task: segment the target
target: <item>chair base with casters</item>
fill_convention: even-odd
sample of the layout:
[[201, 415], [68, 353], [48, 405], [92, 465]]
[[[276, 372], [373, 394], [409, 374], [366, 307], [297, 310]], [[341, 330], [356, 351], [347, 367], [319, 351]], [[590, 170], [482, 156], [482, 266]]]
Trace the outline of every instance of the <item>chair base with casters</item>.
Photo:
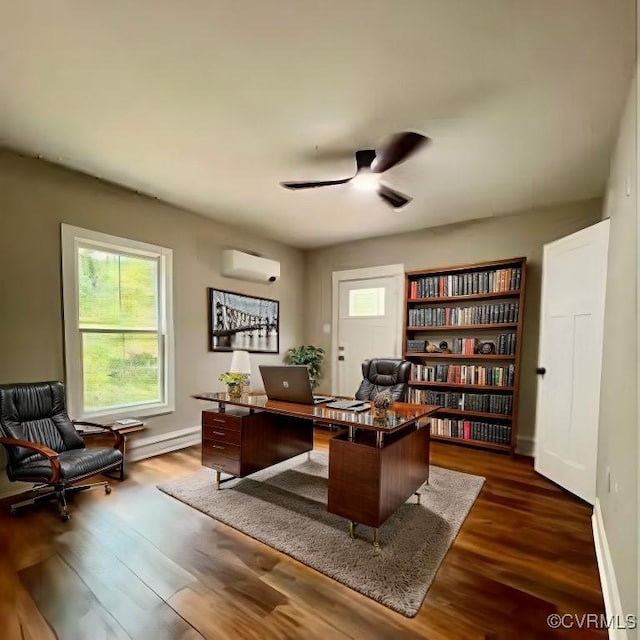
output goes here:
[[[66, 521], [70, 518], [66, 496], [103, 486], [107, 495], [111, 493], [111, 487], [108, 480], [79, 485], [75, 483], [96, 475], [114, 471], [119, 472], [119, 480], [124, 478], [124, 459], [122, 455], [123, 435], [101, 425], [90, 423], [81, 423], [100, 428], [113, 434], [115, 441], [113, 449], [106, 447], [99, 447], [71, 450], [58, 453], [44, 446], [27, 441], [9, 438], [0, 438], [0, 444], [7, 446], [20, 446], [36, 451], [47, 460], [40, 459], [16, 469], [7, 468], [10, 479], [26, 482], [35, 482], [36, 486], [32, 491], [40, 492], [34, 496], [10, 505], [10, 515], [16, 515], [20, 509], [57, 498], [61, 521]], [[77, 472], [79, 464], [87, 469], [87, 473]], [[47, 481], [43, 482], [43, 475], [48, 476]], [[45, 488], [49, 490], [40, 493]]]
[[18, 515], [19, 511], [37, 504], [57, 499], [61, 521], [67, 521], [71, 518], [68, 511], [67, 498], [69, 496], [82, 491], [103, 487], [107, 495], [111, 493], [111, 488], [108, 480], [98, 482], [81, 485], [62, 485], [50, 487], [47, 485], [36, 486], [32, 491], [38, 491], [43, 488], [48, 487], [47, 491], [43, 493], [38, 493], [32, 497], [10, 505], [10, 516]]
[[[10, 481], [34, 483], [35, 494], [10, 506], [11, 514], [16, 514], [20, 508], [55, 499], [58, 503], [61, 519], [66, 522], [69, 517], [67, 497], [73, 493], [98, 487], [104, 487], [106, 494], [112, 490], [107, 480], [83, 484], [79, 483], [99, 474], [118, 472], [121, 480], [124, 476], [124, 436], [107, 426], [91, 423], [71, 421], [66, 411], [64, 389], [62, 382], [39, 382], [0, 385], [0, 443], [7, 451], [6, 473]], [[87, 447], [84, 440], [75, 428], [75, 424], [89, 425], [114, 436], [114, 447]]]

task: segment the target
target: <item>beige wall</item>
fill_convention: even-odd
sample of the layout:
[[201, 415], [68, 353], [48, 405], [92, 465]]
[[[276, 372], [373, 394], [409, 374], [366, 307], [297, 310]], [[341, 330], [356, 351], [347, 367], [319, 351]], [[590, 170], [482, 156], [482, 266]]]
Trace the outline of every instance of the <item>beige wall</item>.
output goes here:
[[[521, 256], [527, 256], [527, 286], [525, 306], [520, 403], [520, 417], [519, 434], [524, 450], [531, 448], [534, 431], [536, 388], [537, 383], [534, 371], [537, 363], [542, 249], [543, 244], [569, 234], [598, 221], [601, 217], [602, 201], [598, 199], [518, 215], [497, 217], [421, 230], [416, 232], [347, 243], [333, 247], [312, 251], [307, 254], [306, 295], [307, 314], [305, 335], [308, 342], [324, 347], [330, 356], [331, 336], [323, 333], [323, 324], [331, 322], [331, 271], [399, 263], [407, 270], [413, 270]], [[320, 389], [325, 392], [331, 392], [330, 363], [327, 363], [326, 370]]]
[[[207, 287], [214, 286], [280, 300], [281, 354], [272, 356], [254, 354], [251, 361], [256, 371], [259, 362], [281, 362], [283, 353], [288, 347], [301, 342], [303, 334], [302, 310], [299, 303], [302, 294], [304, 263], [302, 252], [134, 193], [35, 159], [25, 158], [0, 149], [0, 337], [0, 382], [64, 379], [61, 285], [60, 226], [62, 222], [98, 231], [173, 248], [176, 370], [176, 408], [175, 413], [148, 419], [149, 435], [198, 426], [203, 403], [189, 397], [196, 391], [223, 389], [216, 377], [230, 364], [230, 353], [210, 353], [207, 349]], [[257, 252], [281, 262], [282, 279], [271, 285], [222, 278], [219, 269], [222, 248], [233, 248]]]
[[[605, 199], [604, 217], [610, 217], [610, 230], [605, 317], [598, 453], [597, 494], [624, 614], [636, 614], [638, 591], [637, 561], [638, 527], [638, 482], [637, 333], [636, 303], [637, 289], [637, 232], [638, 218], [636, 188], [637, 163], [636, 158], [636, 86], [634, 81], [622, 120]], [[611, 481], [606, 477], [610, 471]]]

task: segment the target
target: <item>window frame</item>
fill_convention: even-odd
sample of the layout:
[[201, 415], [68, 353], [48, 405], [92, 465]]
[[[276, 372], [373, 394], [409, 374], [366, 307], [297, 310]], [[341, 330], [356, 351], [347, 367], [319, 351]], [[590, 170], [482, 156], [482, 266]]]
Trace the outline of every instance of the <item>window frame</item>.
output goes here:
[[[65, 345], [65, 367], [68, 410], [73, 419], [113, 420], [123, 416], [140, 418], [169, 413], [175, 411], [175, 362], [173, 308], [173, 253], [172, 249], [69, 225], [62, 223], [61, 228], [62, 277], [63, 318]], [[161, 372], [161, 400], [157, 402], [136, 403], [92, 411], [84, 408], [82, 357], [82, 331], [79, 325], [79, 278], [78, 259], [79, 249], [86, 246], [130, 256], [149, 257], [158, 260], [158, 308], [159, 368]]]

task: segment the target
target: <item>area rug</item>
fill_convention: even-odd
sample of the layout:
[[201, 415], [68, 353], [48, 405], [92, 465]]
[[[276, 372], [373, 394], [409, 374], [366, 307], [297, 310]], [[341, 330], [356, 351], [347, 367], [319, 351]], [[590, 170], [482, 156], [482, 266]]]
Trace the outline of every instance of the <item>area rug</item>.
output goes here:
[[484, 478], [435, 467], [431, 467], [430, 482], [421, 487], [422, 504], [418, 505], [414, 496], [380, 527], [381, 552], [376, 555], [371, 544], [373, 530], [360, 524], [356, 529], [356, 539], [349, 538], [347, 520], [326, 512], [328, 455], [313, 451], [311, 460], [300, 456], [243, 479], [237, 479], [224, 483], [220, 491], [215, 491], [215, 471], [208, 469], [159, 485], [159, 489], [192, 507], [280, 551], [409, 618], [417, 613], [442, 561], [482, 488]]

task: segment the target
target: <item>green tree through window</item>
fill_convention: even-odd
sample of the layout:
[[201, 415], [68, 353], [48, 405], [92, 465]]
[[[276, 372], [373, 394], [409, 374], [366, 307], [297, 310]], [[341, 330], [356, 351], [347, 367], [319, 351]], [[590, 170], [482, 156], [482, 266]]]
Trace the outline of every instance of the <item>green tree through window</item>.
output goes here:
[[78, 318], [81, 335], [83, 382], [83, 404], [86, 411], [93, 411], [126, 405], [159, 402], [162, 398], [160, 354], [158, 279], [159, 273], [158, 259], [101, 250], [90, 247], [80, 247], [78, 254]]

